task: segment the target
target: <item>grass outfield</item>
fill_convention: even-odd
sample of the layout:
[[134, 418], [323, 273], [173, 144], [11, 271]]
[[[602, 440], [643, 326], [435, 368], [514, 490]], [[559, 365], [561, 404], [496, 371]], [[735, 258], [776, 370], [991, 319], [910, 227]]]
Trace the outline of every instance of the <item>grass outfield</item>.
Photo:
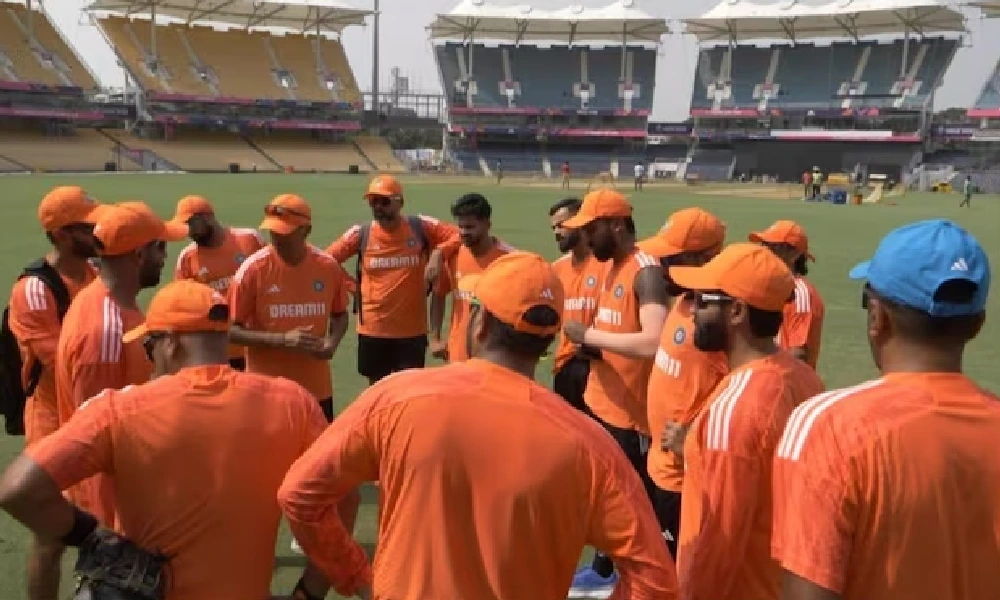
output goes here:
[[[728, 223], [729, 241], [745, 240], [747, 233], [782, 217], [797, 220], [807, 228], [817, 262], [810, 265], [810, 276], [827, 302], [827, 315], [819, 370], [829, 387], [845, 386], [875, 375], [863, 329], [859, 284], [846, 279], [846, 272], [853, 264], [870, 256], [881, 236], [897, 225], [920, 219], [939, 217], [953, 218], [977, 235], [996, 266], [1000, 263], [1000, 198], [977, 196], [971, 209], [958, 209], [958, 195], [910, 194], [896, 200], [899, 205], [847, 206], [817, 205], [774, 199], [796, 197], [797, 191], [767, 193], [753, 185], [735, 189], [742, 197], [725, 194], [726, 188], [704, 193], [695, 188], [665, 185], [632, 196], [640, 235], [652, 234], [673, 210], [696, 205], [716, 213]], [[178, 198], [195, 192], [213, 200], [222, 222], [256, 227], [268, 199], [282, 192], [296, 192], [311, 201], [315, 217], [312, 242], [324, 248], [354, 222], [371, 217], [361, 197], [367, 178], [360, 176], [288, 175], [97, 175], [93, 176], [17, 176], [0, 178], [7, 231], [0, 239], [0, 283], [11, 284], [22, 266], [46, 251], [47, 243], [36, 222], [38, 199], [53, 186], [79, 182], [104, 202], [143, 199], [164, 216], [170, 215]], [[479, 191], [491, 199], [494, 208], [493, 233], [515, 246], [555, 258], [558, 252], [547, 224], [547, 207], [564, 195], [556, 186], [506, 183], [501, 187], [486, 179], [408, 179], [406, 210], [446, 218], [450, 201], [466, 191]], [[24, 558], [28, 540], [25, 530], [4, 515], [0, 517], [0, 598], [12, 600], [24, 597]], [[968, 353], [966, 370], [986, 387], [1000, 393], [1000, 327], [993, 318]], [[355, 338], [352, 327], [334, 361], [336, 400], [341, 407], [347, 404], [362, 390], [365, 381], [355, 373]], [[283, 529], [278, 545], [274, 581], [275, 593], [288, 593], [297, 578], [303, 559], [289, 553], [287, 531]], [[370, 550], [376, 534], [376, 498], [368, 489], [357, 529], [357, 536]], [[0, 466], [5, 467], [21, 448], [21, 438], [0, 437]], [[167, 279], [181, 244], [173, 244], [165, 271]], [[998, 311], [998, 294], [994, 294], [989, 309], [995, 316]], [[542, 364], [540, 379], [549, 381], [548, 364]], [[71, 573], [68, 562], [63, 574], [68, 588]]]

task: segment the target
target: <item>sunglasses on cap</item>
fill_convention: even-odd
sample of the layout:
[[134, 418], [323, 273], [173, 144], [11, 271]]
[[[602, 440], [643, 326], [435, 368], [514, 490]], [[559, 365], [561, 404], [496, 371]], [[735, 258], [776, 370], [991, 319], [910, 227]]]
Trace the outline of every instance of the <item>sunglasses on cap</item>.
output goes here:
[[693, 297], [696, 308], [706, 308], [711, 305], [719, 305], [732, 302], [736, 299], [726, 294], [719, 292], [694, 292]]
[[310, 216], [303, 213], [287, 207], [279, 205], [266, 205], [264, 211], [266, 216], [282, 217], [292, 215], [304, 219], [309, 220]]

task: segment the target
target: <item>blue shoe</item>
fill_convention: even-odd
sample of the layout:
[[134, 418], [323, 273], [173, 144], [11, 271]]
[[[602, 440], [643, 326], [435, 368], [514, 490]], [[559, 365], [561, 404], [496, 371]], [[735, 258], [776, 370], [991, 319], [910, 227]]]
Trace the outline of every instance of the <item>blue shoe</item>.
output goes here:
[[610, 597], [613, 592], [618, 580], [617, 573], [613, 573], [608, 577], [602, 577], [592, 567], [587, 567], [578, 571], [574, 576], [570, 590], [569, 597], [575, 599], [587, 599], [604, 600]]

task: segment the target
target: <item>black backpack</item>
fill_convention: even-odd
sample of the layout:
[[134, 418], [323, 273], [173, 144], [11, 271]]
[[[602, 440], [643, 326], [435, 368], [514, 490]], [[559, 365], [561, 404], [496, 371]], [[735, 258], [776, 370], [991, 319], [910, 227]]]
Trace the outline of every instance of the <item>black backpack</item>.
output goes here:
[[[361, 282], [363, 259], [364, 254], [367, 247], [371, 229], [372, 222], [368, 222], [360, 225], [359, 238], [359, 244], [357, 253], [356, 272], [357, 292], [354, 299], [353, 313], [357, 314], [359, 323], [363, 322], [361, 291]], [[427, 253], [429, 249], [429, 244], [423, 226], [423, 222], [420, 216], [409, 216], [405, 217], [416, 240], [420, 247], [422, 252]]]
[[[16, 436], [24, 435], [24, 414], [26, 399], [34, 393], [44, 366], [37, 360], [32, 364], [26, 388], [22, 388], [22, 359], [17, 341], [9, 325], [9, 306], [3, 310], [2, 323], [0, 327], [0, 413], [5, 417], [5, 429], [8, 434]], [[31, 276], [38, 277], [52, 293], [55, 299], [60, 323], [70, 306], [70, 293], [58, 272], [44, 259], [38, 259], [25, 267], [18, 279]]]

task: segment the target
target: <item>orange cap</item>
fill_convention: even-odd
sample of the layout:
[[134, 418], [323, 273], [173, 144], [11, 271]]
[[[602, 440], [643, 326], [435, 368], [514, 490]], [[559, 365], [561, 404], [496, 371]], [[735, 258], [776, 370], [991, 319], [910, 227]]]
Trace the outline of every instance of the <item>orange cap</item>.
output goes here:
[[289, 235], [299, 227], [311, 224], [311, 208], [305, 200], [297, 195], [288, 193], [277, 196], [264, 208], [265, 217], [259, 228], [263, 230], [268, 230], [281, 235]]
[[142, 338], [153, 332], [191, 333], [196, 332], [226, 332], [229, 328], [229, 309], [225, 298], [211, 287], [193, 280], [177, 280], [166, 285], [157, 292], [149, 304], [144, 323], [125, 333], [122, 339], [126, 344]]
[[101, 213], [95, 225], [94, 236], [99, 243], [99, 254], [106, 256], [117, 256], [133, 251], [153, 241], [180, 241], [188, 236], [188, 225], [162, 221], [144, 202], [126, 202], [110, 206]]
[[397, 179], [389, 175], [377, 175], [369, 184], [364, 197], [367, 201], [378, 197], [402, 197], [403, 193], [402, 187]]
[[537, 254], [526, 252], [511, 252], [496, 259], [482, 273], [465, 276], [458, 283], [459, 289], [472, 294], [483, 307], [498, 319], [518, 331], [535, 335], [551, 335], [560, 331], [560, 323], [548, 326], [533, 325], [525, 320], [525, 315], [532, 308], [540, 305], [552, 307], [561, 317], [564, 297], [562, 284], [548, 262]]
[[698, 252], [722, 245], [725, 238], [726, 228], [723, 222], [714, 215], [700, 208], [686, 208], [673, 213], [662, 228], [653, 236], [642, 241], [637, 245], [641, 250], [659, 258], [674, 256], [686, 252]]
[[796, 222], [789, 220], [779, 220], [763, 231], [750, 233], [749, 241], [758, 243], [787, 244], [811, 260], [815, 261], [815, 257], [808, 252], [808, 239], [805, 230]]
[[633, 208], [624, 195], [611, 188], [600, 188], [585, 195], [581, 208], [577, 214], [563, 222], [563, 227], [575, 229], [583, 227], [596, 219], [605, 218], [628, 217], [632, 215]]
[[53, 188], [41, 201], [38, 210], [38, 218], [45, 232], [51, 232], [72, 224], [83, 223], [94, 224], [107, 205], [98, 204], [79, 186], [61, 186]]
[[728, 246], [718, 255], [701, 267], [675, 266], [669, 267], [669, 275], [676, 284], [686, 289], [702, 291], [719, 290], [758, 309], [768, 311], [780, 311], [793, 297], [795, 285], [794, 277], [784, 262], [768, 249], [757, 244], [737, 243]]
[[189, 195], [184, 197], [178, 202], [174, 218], [171, 220], [177, 223], [186, 223], [194, 216], [198, 214], [205, 214], [214, 215], [214, 209], [209, 201], [202, 196], [194, 195]]

